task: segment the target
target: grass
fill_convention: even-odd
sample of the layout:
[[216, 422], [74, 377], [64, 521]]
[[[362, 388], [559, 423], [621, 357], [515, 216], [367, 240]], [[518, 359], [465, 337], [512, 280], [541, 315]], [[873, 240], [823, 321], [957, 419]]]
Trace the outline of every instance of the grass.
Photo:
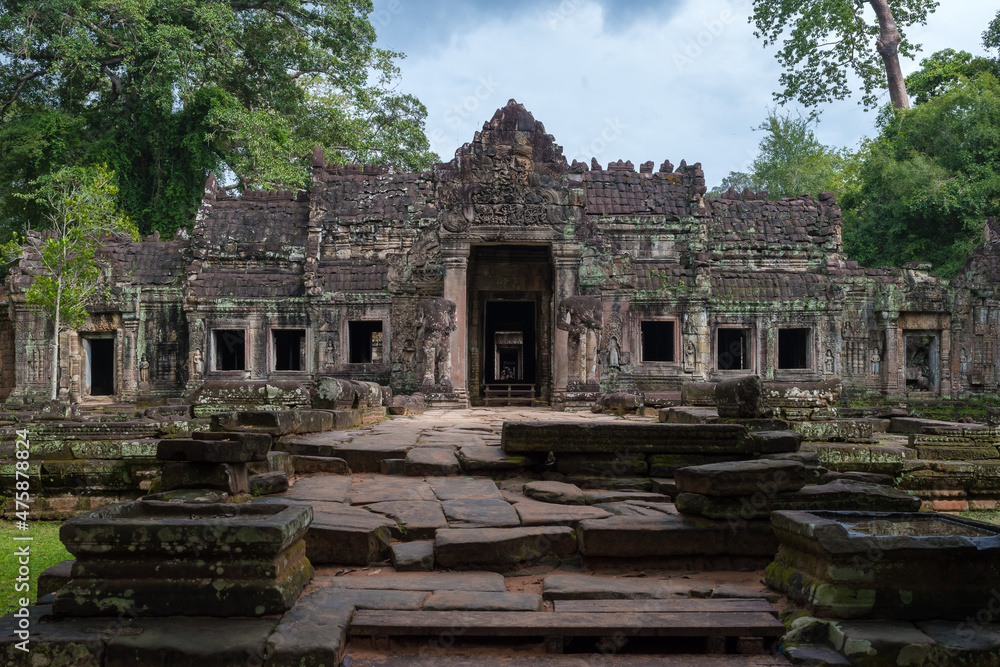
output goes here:
[[[37, 578], [45, 569], [62, 561], [72, 558], [60, 541], [58, 535], [61, 521], [29, 521], [29, 531], [18, 530], [12, 520], [3, 519], [0, 523], [0, 616], [15, 611], [19, 606], [17, 602], [19, 598], [28, 597], [33, 605], [37, 595]], [[15, 591], [19, 565], [15, 551], [24, 545], [28, 545], [30, 549], [30, 589], [26, 591]], [[32, 541], [14, 541], [14, 537], [32, 536]]]
[[961, 512], [960, 516], [971, 519], [1000, 525], [1000, 510], [971, 510], [969, 511]]

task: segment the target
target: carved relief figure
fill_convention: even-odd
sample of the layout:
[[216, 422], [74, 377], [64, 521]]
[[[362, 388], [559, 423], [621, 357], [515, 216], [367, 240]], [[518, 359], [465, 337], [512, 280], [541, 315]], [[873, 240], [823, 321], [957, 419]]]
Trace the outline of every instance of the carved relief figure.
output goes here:
[[824, 369], [826, 374], [833, 374], [835, 371], [835, 365], [834, 358], [832, 350], [828, 348], [826, 351]]
[[417, 302], [415, 323], [421, 335], [423, 354], [423, 385], [436, 385], [449, 386], [451, 369], [450, 348], [450, 338], [456, 327], [456, 316], [457, 308], [455, 303], [441, 297], [430, 297]]
[[139, 364], [139, 382], [143, 385], [148, 385], [150, 378], [150, 363], [148, 359], [147, 354], [143, 353]]
[[877, 376], [880, 374], [880, 368], [881, 358], [878, 349], [873, 349], [870, 359], [870, 371], [872, 375]]
[[620, 349], [617, 338], [612, 337], [608, 347], [608, 365], [612, 368], [620, 368]]
[[587, 296], [572, 296], [561, 300], [559, 308], [558, 328], [569, 332], [569, 382], [596, 383], [596, 353], [597, 337], [596, 332], [602, 328], [603, 322], [602, 304], [599, 298]]
[[684, 361], [685, 369], [692, 371], [696, 371], [696, 346], [694, 342], [689, 340], [686, 345], [685, 350], [685, 359]]

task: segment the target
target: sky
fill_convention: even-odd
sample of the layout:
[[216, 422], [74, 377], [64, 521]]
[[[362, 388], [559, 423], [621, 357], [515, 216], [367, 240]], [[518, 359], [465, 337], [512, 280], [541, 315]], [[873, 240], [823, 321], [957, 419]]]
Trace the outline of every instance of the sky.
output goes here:
[[[433, 149], [445, 162], [512, 97], [525, 106], [563, 148], [568, 161], [598, 159], [602, 164], [623, 159], [638, 165], [646, 161], [701, 162], [710, 188], [733, 171], [746, 170], [756, 155], [762, 134], [754, 129], [766, 118], [781, 73], [773, 47], [765, 49], [748, 24], [752, 0], [375, 0], [371, 20], [379, 36], [378, 46], [404, 53], [399, 91], [416, 95], [428, 109], [426, 131]], [[918, 68], [920, 59], [946, 47], [985, 55], [980, 36], [997, 13], [997, 5], [981, 0], [944, 0], [925, 26], [910, 27], [906, 36], [923, 47], [917, 61], [903, 60], [904, 75]], [[822, 106], [816, 136], [829, 146], [855, 148], [863, 137], [874, 135], [875, 111], [865, 112], [855, 98]]]

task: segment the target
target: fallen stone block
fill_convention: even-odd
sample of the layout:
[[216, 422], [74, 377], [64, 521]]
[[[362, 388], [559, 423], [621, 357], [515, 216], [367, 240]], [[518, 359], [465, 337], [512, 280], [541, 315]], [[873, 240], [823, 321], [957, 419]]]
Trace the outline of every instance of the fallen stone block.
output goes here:
[[551, 481], [538, 481], [525, 484], [522, 490], [525, 496], [542, 502], [569, 505], [585, 505], [587, 500], [580, 488], [574, 485]]
[[687, 454], [653, 454], [648, 456], [649, 476], [655, 478], [672, 478], [677, 469], [692, 466], [697, 466], [737, 460], [751, 460], [751, 455], [709, 455]]
[[355, 610], [353, 605], [328, 594], [329, 589], [319, 589], [311, 594], [300, 598], [293, 609], [285, 613], [267, 640], [267, 657], [264, 667], [302, 667], [310, 665], [340, 665], [343, 660], [348, 627]]
[[245, 463], [227, 464], [175, 462], [165, 462], [161, 469], [161, 486], [164, 491], [184, 488], [193, 489], [212, 489], [222, 491], [232, 495], [249, 492], [248, 470]]
[[678, 491], [682, 493], [694, 493], [709, 496], [749, 496], [759, 493], [773, 494], [801, 489], [806, 484], [806, 469], [803, 464], [793, 461], [778, 461], [763, 459], [759, 460], [721, 463], [683, 468], [676, 471], [674, 477]]
[[432, 541], [413, 541], [393, 544], [391, 548], [391, 556], [393, 567], [399, 572], [434, 571], [434, 545]]
[[343, 475], [347, 475], [352, 472], [345, 459], [337, 457], [313, 456], [307, 456], [293, 455], [291, 458], [291, 464], [297, 475], [313, 474], [318, 473]]
[[57, 592], [70, 578], [73, 564], [75, 563], [75, 559], [69, 559], [56, 564], [46, 569], [38, 576], [37, 585], [37, 598], [41, 598], [49, 594]]
[[719, 413], [715, 408], [684, 406], [678, 406], [674, 407], [662, 408], [658, 412], [657, 417], [659, 423], [707, 424], [718, 423], [719, 419]]
[[866, 443], [872, 441], [872, 423], [865, 419], [839, 419], [835, 420], [813, 422], [805, 421], [792, 423], [793, 429], [802, 435], [802, 440], [814, 442], [855, 442]]
[[337, 564], [352, 565], [368, 565], [382, 561], [388, 556], [388, 550], [391, 539], [391, 531], [396, 524], [389, 519], [364, 509], [329, 502], [309, 501], [313, 508], [314, 518], [305, 537], [307, 548], [307, 558], [315, 565]]
[[763, 383], [764, 398], [772, 408], [832, 408], [838, 404], [844, 387], [840, 380], [825, 380], [816, 382], [767, 382]]
[[838, 480], [827, 484], [804, 487], [798, 491], [772, 494], [759, 491], [751, 496], [733, 497], [715, 497], [691, 493], [680, 493], [675, 500], [677, 510], [683, 514], [694, 515], [719, 520], [744, 520], [767, 519], [774, 510], [797, 510], [801, 511], [826, 510], [883, 512], [906, 512], [920, 510], [921, 499], [904, 491], [885, 486], [845, 480]]
[[10, 613], [0, 618], [0, 664], [29, 666], [42, 665], [49, 667], [104, 667], [105, 643], [101, 634], [92, 632], [94, 624], [93, 619], [51, 619], [51, 605], [27, 606], [29, 624], [26, 644], [20, 644], [25, 640], [15, 632], [25, 630], [20, 625], [21, 620]]
[[685, 406], [691, 406], [708, 407], [715, 406], [716, 402], [715, 395], [715, 387], [716, 383], [710, 382], [689, 382], [683, 384], [681, 390], [681, 404]]
[[800, 433], [788, 430], [781, 431], [756, 431], [751, 433], [755, 446], [756, 451], [761, 454], [790, 453], [798, 451], [800, 447], [803, 437]]
[[517, 513], [512, 505], [501, 499], [489, 498], [456, 498], [458, 499], [441, 501], [442, 508], [452, 528], [495, 528], [519, 526], [520, 520]]
[[954, 429], [960, 429], [965, 425], [953, 422], [912, 417], [906, 417], [894, 416], [891, 418], [890, 433], [904, 434], [906, 435], [923, 433], [925, 428], [943, 428], [950, 431]]
[[953, 461], [976, 460], [987, 460], [1000, 458], [996, 447], [954, 446], [916, 446], [918, 458], [926, 460], [948, 460]]
[[453, 450], [433, 447], [416, 447], [407, 452], [404, 464], [404, 475], [414, 477], [455, 475], [461, 473], [461, 468]]
[[436, 498], [431, 486], [425, 481], [413, 478], [379, 477], [354, 479], [350, 484], [345, 501], [352, 505], [368, 505], [376, 503], [404, 501], [434, 501]]
[[443, 567], [463, 567], [502, 568], [551, 556], [562, 559], [577, 552], [577, 540], [574, 531], [568, 527], [521, 527], [515, 528], [445, 529], [437, 531], [434, 545], [437, 564]]
[[531, 500], [522, 500], [514, 505], [522, 526], [569, 526], [574, 527], [581, 521], [586, 519], [605, 518], [611, 515], [606, 510], [597, 507], [573, 505], [562, 505]]
[[250, 493], [254, 495], [267, 495], [285, 492], [289, 487], [288, 478], [284, 472], [272, 472], [250, 476], [249, 483]]
[[766, 401], [764, 394], [763, 383], [758, 375], [750, 375], [736, 379], [723, 380], [715, 385], [715, 402], [719, 417], [738, 418], [769, 418], [773, 413]]
[[211, 463], [244, 463], [252, 461], [265, 461], [271, 444], [271, 437], [257, 437], [218, 440], [196, 439], [174, 439], [160, 440], [157, 446], [156, 459], [163, 461], [181, 461]]
[[932, 653], [936, 643], [912, 624], [905, 621], [843, 621], [830, 624], [829, 639], [832, 646], [855, 664], [863, 664], [867, 661], [878, 660], [883, 664], [898, 665], [903, 664], [918, 665], [923, 663]]
[[580, 553], [586, 557], [634, 558], [655, 557], [706, 557], [723, 556], [771, 558], [777, 551], [777, 541], [769, 524], [765, 521], [745, 521], [734, 524], [724, 521], [695, 520], [673, 515], [663, 515], [659, 517], [637, 518], [617, 515], [607, 519], [582, 521], [579, 526]]
[[471, 473], [477, 473], [516, 470], [534, 466], [544, 462], [543, 458], [539, 456], [516, 455], [506, 454], [500, 446], [476, 446], [472, 445], [461, 447], [458, 457], [464, 471]]
[[618, 421], [593, 423], [567, 422], [504, 422], [501, 445], [507, 453], [548, 453], [565, 454], [582, 453], [613, 454], [620, 451], [655, 454], [681, 453], [688, 454], [751, 454], [755, 452], [754, 443], [747, 429], [739, 425], [715, 424], [698, 425], [692, 424], [654, 424]]
[[448, 528], [448, 523], [439, 502], [435, 501], [388, 501], [364, 505], [367, 510], [390, 517], [400, 526], [393, 529], [395, 537], [410, 539], [431, 539], [438, 528]]
[[623, 452], [612, 454], [560, 455], [556, 457], [556, 469], [559, 473], [570, 476], [633, 477], [647, 477], [649, 469], [645, 454]]

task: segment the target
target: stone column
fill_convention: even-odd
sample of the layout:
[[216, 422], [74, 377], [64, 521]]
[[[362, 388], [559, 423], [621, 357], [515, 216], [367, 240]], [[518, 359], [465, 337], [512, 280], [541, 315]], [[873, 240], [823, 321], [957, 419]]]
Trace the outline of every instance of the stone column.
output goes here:
[[138, 371], [139, 367], [137, 349], [139, 322], [136, 313], [125, 313], [123, 315], [121, 380], [118, 385], [119, 389], [122, 393], [122, 398], [127, 401], [134, 401], [138, 392]]
[[885, 391], [891, 394], [905, 390], [904, 360], [905, 356], [905, 343], [902, 332], [898, 328], [898, 316], [891, 316], [886, 322], [885, 334], [886, 350], [885, 357], [883, 361], [884, 365]]
[[[554, 322], [559, 315], [559, 305], [564, 298], [576, 295], [581, 257], [580, 245], [575, 244], [558, 244], [553, 246], [553, 256], [555, 279], [552, 318]], [[551, 328], [554, 338], [554, 349], [552, 366], [554, 370], [554, 393], [566, 392], [570, 373], [569, 332], [554, 326]]]
[[467, 282], [468, 259], [470, 252], [469, 244], [465, 241], [448, 241], [442, 240], [442, 251], [445, 270], [443, 297], [456, 304], [456, 330], [450, 335], [450, 377], [454, 393], [467, 395], [467, 361], [468, 339], [467, 307], [468, 303]]
[[250, 378], [254, 380], [266, 380], [269, 370], [267, 360], [267, 347], [271, 343], [265, 325], [266, 320], [261, 313], [251, 313], [249, 317], [249, 324], [246, 341]]

